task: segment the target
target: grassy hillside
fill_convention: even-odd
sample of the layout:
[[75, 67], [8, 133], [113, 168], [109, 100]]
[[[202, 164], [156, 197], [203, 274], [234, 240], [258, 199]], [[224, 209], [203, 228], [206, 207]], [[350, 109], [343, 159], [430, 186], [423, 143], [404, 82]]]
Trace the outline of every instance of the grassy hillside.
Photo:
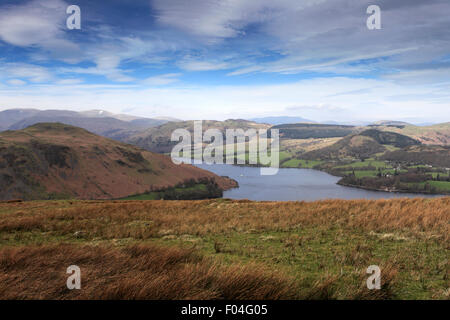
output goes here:
[[[17, 299], [290, 299], [448, 299], [450, 283], [448, 253], [450, 242], [450, 197], [433, 199], [359, 200], [354, 201], [332, 200], [316, 202], [264, 202], [234, 201], [222, 199], [195, 201], [48, 201], [0, 204], [0, 298]], [[82, 273], [82, 290], [66, 290], [66, 267], [78, 264]], [[369, 291], [366, 286], [366, 267], [377, 264], [381, 269], [382, 290]]]
[[214, 180], [222, 189], [234, 186], [233, 182], [229, 180], [189, 165], [174, 165], [169, 157], [149, 152], [136, 147], [98, 136], [82, 129], [62, 124], [48, 123], [35, 125], [26, 129], [17, 131], [8, 131], [0, 133], [0, 187], [2, 191], [0, 199], [44, 199], [65, 198], [102, 199], [119, 198], [163, 188], [171, 187], [190, 180], [209, 179]]
[[377, 130], [366, 130], [358, 134], [350, 135], [329, 146], [318, 149], [302, 154], [302, 158], [307, 159], [334, 160], [359, 159], [365, 159], [376, 155], [388, 151], [390, 146], [393, 148], [398, 148], [421, 144], [421, 143], [406, 136], [391, 132], [385, 132]]
[[406, 135], [412, 138], [420, 141], [424, 144], [437, 145], [450, 145], [450, 122], [439, 124], [429, 126], [419, 126], [409, 125], [397, 127], [387, 126], [380, 126], [376, 129], [387, 131], [393, 131], [401, 134]]

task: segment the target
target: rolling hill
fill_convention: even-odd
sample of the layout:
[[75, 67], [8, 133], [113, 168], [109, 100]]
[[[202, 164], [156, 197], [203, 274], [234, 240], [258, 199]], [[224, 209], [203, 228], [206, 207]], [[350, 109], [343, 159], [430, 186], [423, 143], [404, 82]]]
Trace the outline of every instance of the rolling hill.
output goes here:
[[349, 158], [358, 159], [365, 159], [388, 150], [387, 146], [401, 148], [420, 144], [420, 142], [406, 136], [397, 133], [380, 131], [379, 130], [369, 129], [357, 134], [350, 135], [343, 138], [332, 145], [305, 153], [300, 156], [305, 159], [338, 160]]
[[[171, 136], [174, 130], [179, 129], [187, 129], [193, 136], [194, 126], [194, 121], [184, 121], [180, 122], [170, 122], [157, 127], [151, 128], [132, 136], [124, 141], [126, 142], [140, 147], [153, 152], [164, 153], [168, 153], [172, 151], [172, 149], [178, 142], [171, 141]], [[225, 129], [241, 129], [245, 130], [252, 129], [266, 129], [270, 128], [270, 125], [264, 124], [260, 124], [245, 120], [236, 120], [228, 119], [230, 120], [220, 121], [208, 120], [202, 122], [202, 129], [205, 131], [211, 128], [219, 130], [225, 134]]]
[[190, 181], [207, 180], [216, 183], [222, 190], [236, 186], [233, 181], [189, 165], [174, 165], [169, 157], [149, 152], [136, 147], [95, 135], [83, 129], [59, 123], [40, 123], [19, 131], [7, 131], [0, 133], [0, 178], [1, 200], [5, 200], [18, 198], [27, 200], [36, 199], [68, 198], [89, 199], [104, 199], [119, 198], [175, 186]]
[[398, 127], [402, 127], [410, 125], [412, 125], [412, 124], [402, 121], [384, 120], [380, 120], [382, 121], [373, 122], [375, 123], [368, 125], [371, 126], [387, 126]]
[[390, 131], [405, 135], [417, 140], [418, 140], [424, 144], [431, 145], [450, 145], [450, 122], [446, 122], [448, 123], [444, 123], [428, 126], [421, 126], [407, 125], [398, 127], [386, 126], [378, 126], [377, 130]]
[[384, 145], [391, 145], [398, 148], [402, 148], [414, 145], [420, 144], [420, 142], [407, 136], [392, 132], [381, 131], [373, 129], [369, 129], [359, 133], [359, 135], [369, 137], [373, 139], [378, 143]]

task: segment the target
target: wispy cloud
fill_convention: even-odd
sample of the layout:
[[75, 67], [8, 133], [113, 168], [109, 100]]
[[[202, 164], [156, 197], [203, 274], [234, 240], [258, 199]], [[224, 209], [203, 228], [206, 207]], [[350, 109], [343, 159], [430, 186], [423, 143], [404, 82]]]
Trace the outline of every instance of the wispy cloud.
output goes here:
[[8, 78], [13, 79], [17, 78], [21, 79], [25, 79], [33, 83], [38, 83], [47, 82], [53, 79], [54, 77], [51, 71], [44, 67], [31, 64], [23, 63], [6, 63], [4, 64], [0, 64], [0, 78]]
[[174, 83], [179, 81], [179, 77], [182, 75], [179, 73], [169, 73], [171, 74], [166, 74], [150, 77], [142, 81], [143, 84], [151, 86], [158, 86], [170, 84]]
[[189, 71], [204, 71], [221, 70], [230, 68], [229, 64], [225, 62], [218, 62], [202, 61], [188, 60], [184, 60], [180, 62], [179, 61], [178, 65], [181, 69]]
[[22, 86], [26, 84], [26, 82], [22, 80], [18, 79], [10, 79], [12, 80], [8, 80], [7, 83], [14, 86]]
[[47, 51], [54, 57], [69, 62], [76, 62], [80, 53], [80, 47], [75, 43], [70, 41], [65, 37], [64, 30], [66, 16], [65, 12], [68, 4], [60, 0], [50, 0], [42, 1], [34, 0], [22, 5], [12, 5], [2, 7], [0, 11], [0, 39], [12, 45], [22, 47], [32, 47], [34, 46]]

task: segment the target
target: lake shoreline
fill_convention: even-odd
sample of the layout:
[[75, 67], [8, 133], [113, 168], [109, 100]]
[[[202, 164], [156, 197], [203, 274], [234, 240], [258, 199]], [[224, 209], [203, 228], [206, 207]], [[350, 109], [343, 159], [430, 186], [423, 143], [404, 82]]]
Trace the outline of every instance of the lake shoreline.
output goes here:
[[[448, 196], [450, 194], [427, 191], [429, 192], [423, 191], [418, 191], [411, 189], [393, 189], [385, 188], [387, 189], [373, 188], [369, 187], [360, 185], [356, 185], [343, 182], [342, 181], [344, 177], [340, 175], [337, 175], [335, 171], [331, 171], [312, 168], [304, 168], [300, 167], [296, 168], [292, 167], [284, 167], [278, 169], [300, 169], [313, 170], [326, 173], [334, 177], [342, 178], [335, 184], [347, 187], [366, 190], [378, 192], [395, 193], [406, 193], [422, 195]], [[230, 165], [239, 167], [260, 168], [268, 168], [268, 166], [264, 166], [259, 164], [254, 165], [234, 164]]]
[[[438, 193], [428, 192], [421, 192], [413, 190], [393, 189], [394, 190], [385, 189], [373, 188], [364, 186], [356, 185], [345, 183], [338, 181], [337, 184], [343, 186], [347, 187], [360, 189], [373, 191], [377, 192], [394, 193], [400, 193], [398, 194], [405, 193], [411, 193], [421, 195], [425, 195], [444, 196], [449, 196], [449, 194]], [[311, 169], [314, 170], [316, 169]]]
[[313, 201], [327, 199], [344, 199], [348, 200], [363, 199], [417, 198], [432, 198], [440, 195], [419, 193], [397, 192], [382, 190], [373, 190], [339, 184], [341, 177], [329, 173], [323, 170], [319, 170], [310, 168], [279, 168], [277, 175], [265, 176], [260, 175], [260, 167], [252, 166], [217, 164], [199, 164], [195, 166], [212, 172], [220, 176], [227, 176], [232, 179], [236, 180], [239, 184], [239, 188], [234, 188], [224, 192], [223, 198], [236, 199], [246, 199], [254, 201]]

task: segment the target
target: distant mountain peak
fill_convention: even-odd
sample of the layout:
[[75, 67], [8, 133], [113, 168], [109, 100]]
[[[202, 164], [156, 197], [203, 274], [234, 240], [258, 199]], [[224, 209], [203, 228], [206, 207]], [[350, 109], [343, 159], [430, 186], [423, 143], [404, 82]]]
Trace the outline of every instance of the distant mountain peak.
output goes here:
[[406, 122], [402, 121], [390, 120], [379, 120], [381, 121], [377, 121], [372, 124], [373, 125], [386, 126], [390, 125], [394, 126], [399, 125], [407, 126], [411, 126], [413, 124]]

